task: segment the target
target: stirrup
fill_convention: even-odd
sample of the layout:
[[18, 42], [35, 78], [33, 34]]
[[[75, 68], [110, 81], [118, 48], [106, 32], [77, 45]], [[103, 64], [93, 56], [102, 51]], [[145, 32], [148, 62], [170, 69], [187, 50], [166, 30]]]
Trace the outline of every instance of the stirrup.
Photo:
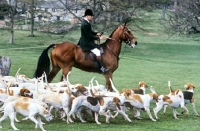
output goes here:
[[102, 67], [99, 69], [103, 72], [101, 73], [105, 73], [109, 71], [109, 69]]

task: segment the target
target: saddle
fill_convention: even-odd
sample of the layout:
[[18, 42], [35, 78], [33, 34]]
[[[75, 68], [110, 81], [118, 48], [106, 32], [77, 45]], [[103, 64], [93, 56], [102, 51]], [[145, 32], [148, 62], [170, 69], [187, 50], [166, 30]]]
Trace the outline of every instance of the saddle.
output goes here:
[[[92, 61], [97, 61], [96, 56], [94, 53], [89, 50], [88, 51], [84, 51], [85, 53], [85, 60], [89, 59], [87, 58], [90, 57]], [[100, 53], [103, 54], [104, 52], [102, 47], [100, 47]]]
[[[84, 51], [85, 53], [85, 57], [84, 57], [86, 61], [90, 56], [90, 58], [93, 62], [94, 60], [94, 63], [95, 69], [98, 73], [99, 71], [100, 66], [96, 58], [96, 55], [92, 52], [89, 50], [88, 51]], [[98, 48], [100, 49], [100, 53], [103, 54], [104, 52], [102, 47]]]

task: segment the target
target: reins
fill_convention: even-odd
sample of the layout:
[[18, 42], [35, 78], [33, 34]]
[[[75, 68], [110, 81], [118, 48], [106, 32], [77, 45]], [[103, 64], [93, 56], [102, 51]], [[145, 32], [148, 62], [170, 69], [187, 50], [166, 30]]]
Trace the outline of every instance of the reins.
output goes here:
[[[115, 54], [112, 50], [108, 45], [107, 43], [106, 45], [107, 47], [112, 54], [117, 57], [118, 60], [120, 60], [124, 54], [127, 43], [125, 41], [126, 44], [124, 48], [123, 52], [121, 56], [121, 58]], [[118, 41], [112, 38], [108, 37], [105, 38], [111, 40], [118, 42], [119, 43], [121, 42], [119, 41]]]
[[117, 57], [118, 60], [120, 60], [119, 56], [118, 56], [112, 51], [108, 45], [107, 43], [106, 45], [107, 47], [113, 55]]

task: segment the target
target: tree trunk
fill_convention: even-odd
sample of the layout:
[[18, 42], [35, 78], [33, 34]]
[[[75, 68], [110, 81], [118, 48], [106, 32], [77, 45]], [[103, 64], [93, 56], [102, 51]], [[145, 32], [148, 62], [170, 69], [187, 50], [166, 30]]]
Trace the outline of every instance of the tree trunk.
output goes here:
[[10, 11], [10, 38], [9, 42], [10, 44], [14, 44], [14, 17], [16, 12], [17, 4], [18, 0], [15, 1], [14, 5], [11, 4], [11, 0], [9, 0], [10, 5], [12, 8]]
[[165, 20], [166, 8], [165, 4], [162, 8], [162, 14], [161, 18]]
[[10, 20], [10, 37], [9, 44], [14, 44], [14, 15], [15, 14], [11, 13]]
[[34, 35], [34, 0], [31, 0], [31, 4], [30, 9], [31, 18], [30, 23], [31, 23], [30, 34], [29, 36], [33, 37]]
[[9, 58], [10, 57], [0, 56], [0, 75], [4, 76], [8, 76], [10, 71], [11, 63], [11, 59]]
[[177, 10], [178, 6], [177, 8], [178, 4], [178, 0], [174, 0], [174, 3], [175, 15], [176, 26], [177, 36], [181, 35], [180, 34], [180, 29], [179, 20], [179, 16]]

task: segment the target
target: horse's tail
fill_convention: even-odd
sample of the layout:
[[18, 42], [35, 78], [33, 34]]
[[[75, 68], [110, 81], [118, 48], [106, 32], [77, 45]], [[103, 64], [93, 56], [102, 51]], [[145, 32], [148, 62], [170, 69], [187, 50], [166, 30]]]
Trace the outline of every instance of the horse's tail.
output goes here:
[[54, 44], [52, 44], [49, 46], [44, 50], [43, 51], [38, 60], [37, 67], [35, 71], [34, 76], [36, 78], [41, 77], [44, 72], [48, 75], [50, 71], [50, 60], [48, 54], [48, 50], [56, 45]]

